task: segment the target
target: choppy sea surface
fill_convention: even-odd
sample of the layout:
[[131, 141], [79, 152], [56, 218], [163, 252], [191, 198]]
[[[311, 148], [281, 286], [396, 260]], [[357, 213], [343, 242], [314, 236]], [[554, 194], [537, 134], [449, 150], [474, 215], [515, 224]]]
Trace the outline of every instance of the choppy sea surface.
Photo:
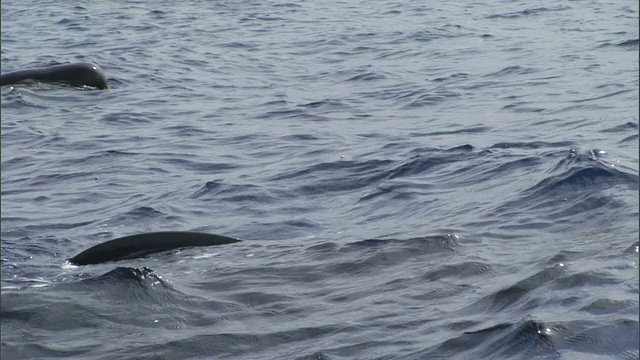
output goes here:
[[[61, 1], [3, 0], [1, 6], [2, 72], [79, 61], [94, 61], [106, 71], [111, 88], [105, 91], [41, 83], [2, 87], [1, 168], [1, 359], [639, 359], [638, 236], [639, 226], [638, 1], [390, 1], [333, 0], [325, 1]], [[162, 230], [197, 230], [241, 238], [244, 242], [216, 247], [181, 249], [139, 259], [76, 267], [65, 264], [66, 259], [91, 246], [116, 237]]]

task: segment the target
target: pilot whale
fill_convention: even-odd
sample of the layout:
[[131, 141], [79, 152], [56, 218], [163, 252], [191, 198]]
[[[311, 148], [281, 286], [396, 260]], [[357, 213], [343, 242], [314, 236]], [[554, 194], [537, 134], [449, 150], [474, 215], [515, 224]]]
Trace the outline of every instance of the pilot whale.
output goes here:
[[98, 264], [113, 261], [140, 258], [153, 253], [183, 248], [192, 247], [213, 246], [240, 242], [241, 240], [234, 238], [218, 235], [198, 232], [180, 231], [168, 231], [164, 232], [156, 232], [139, 234], [122, 237], [107, 241], [92, 247], [67, 260], [72, 264], [77, 265], [83, 265]]
[[55, 83], [62, 83], [77, 86], [88, 86], [100, 89], [104, 89], [108, 88], [107, 79], [103, 71], [98, 65], [92, 63], [82, 62], [80, 63], [75, 63], [56, 65], [48, 67], [28, 69], [11, 72], [0, 75], [0, 86], [11, 85], [28, 80]]

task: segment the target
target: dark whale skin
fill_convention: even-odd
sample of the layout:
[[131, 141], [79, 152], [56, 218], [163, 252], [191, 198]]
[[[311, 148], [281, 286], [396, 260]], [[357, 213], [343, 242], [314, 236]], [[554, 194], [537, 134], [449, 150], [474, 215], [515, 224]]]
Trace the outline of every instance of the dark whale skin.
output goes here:
[[50, 66], [50, 67], [37, 68], [15, 71], [0, 75], [0, 86], [11, 85], [29, 80], [54, 83], [62, 83], [77, 86], [89, 86], [100, 89], [107, 89], [108, 85], [107, 78], [103, 71], [98, 65], [90, 63], [83, 62], [81, 63], [74, 63]]
[[80, 253], [68, 260], [71, 264], [78, 265], [83, 265], [98, 264], [113, 261], [140, 258], [153, 253], [189, 247], [213, 246], [240, 242], [241, 240], [229, 237], [218, 235], [205, 233], [184, 231], [169, 231], [165, 232], [156, 232], [132, 235], [111, 240], [92, 247]]

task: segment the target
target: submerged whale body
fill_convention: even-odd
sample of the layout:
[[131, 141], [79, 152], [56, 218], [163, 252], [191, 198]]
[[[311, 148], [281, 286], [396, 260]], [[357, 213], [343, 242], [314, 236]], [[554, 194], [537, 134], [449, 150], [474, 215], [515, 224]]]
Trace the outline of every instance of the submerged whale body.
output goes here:
[[82, 62], [84, 63], [74, 63], [58, 65], [47, 67], [21, 70], [0, 75], [0, 86], [11, 85], [26, 81], [37, 81], [55, 83], [62, 83], [77, 86], [90, 86], [100, 89], [104, 89], [108, 88], [107, 79], [101, 68], [95, 64]]
[[218, 235], [205, 233], [181, 231], [170, 231], [166, 232], [157, 232], [133, 235], [115, 239], [94, 246], [82, 252], [68, 260], [71, 264], [80, 265], [98, 264], [113, 261], [140, 258], [150, 254], [170, 250], [189, 247], [210, 246], [240, 242], [241, 240], [229, 237]]

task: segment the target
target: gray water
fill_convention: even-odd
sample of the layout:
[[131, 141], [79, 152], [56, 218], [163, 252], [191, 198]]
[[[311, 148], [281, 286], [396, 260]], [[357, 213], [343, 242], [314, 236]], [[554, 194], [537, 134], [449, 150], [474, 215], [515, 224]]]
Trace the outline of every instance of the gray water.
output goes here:
[[[46, 358], [111, 359], [639, 359], [638, 216], [638, 88], [638, 1], [355, 1], [34, 1], [2, 0], [2, 72], [79, 61], [94, 61], [106, 71], [111, 88], [104, 90], [31, 82], [2, 88], [2, 292], [0, 318], [3, 360]], [[197, 230], [241, 238], [238, 244], [165, 252], [140, 259], [76, 267], [64, 261], [90, 246], [116, 237], [161, 230]]]

